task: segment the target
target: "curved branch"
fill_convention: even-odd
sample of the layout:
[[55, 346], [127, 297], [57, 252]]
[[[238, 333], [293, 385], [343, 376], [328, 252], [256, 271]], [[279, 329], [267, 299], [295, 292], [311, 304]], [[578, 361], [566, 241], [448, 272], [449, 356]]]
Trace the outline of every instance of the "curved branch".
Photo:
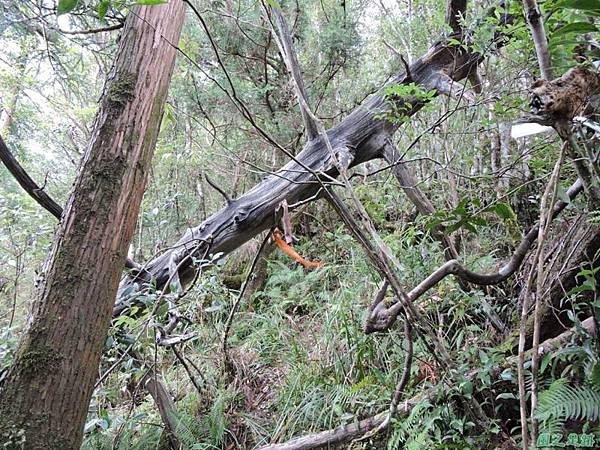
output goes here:
[[207, 174], [204, 174], [204, 177], [209, 185], [223, 196], [225, 200], [227, 205], [231, 205], [232, 201], [230, 197], [225, 191], [225, 190], [220, 187], [214, 182], [209, 178]]
[[[458, 260], [451, 260], [445, 263], [414, 288], [407, 295], [412, 302], [417, 299], [447, 276], [452, 274], [467, 282], [479, 285], [493, 285], [501, 283], [513, 275], [521, 265], [527, 253], [538, 237], [539, 225], [532, 228], [525, 236], [507, 263], [496, 272], [488, 274], [481, 274], [464, 267]], [[370, 307], [364, 328], [366, 333], [387, 330], [395, 321], [402, 308], [402, 302], [398, 302], [386, 309], [384, 302], [379, 302], [376, 306]], [[577, 179], [573, 185], [568, 189], [566, 194], [571, 201], [584, 189], [581, 179]], [[556, 203], [549, 221], [551, 221], [566, 208], [569, 202], [561, 201]]]
[[0, 159], [22, 188], [41, 206], [49, 212], [60, 221], [63, 209], [45, 192], [43, 188], [39, 187], [23, 168], [9, 150], [1, 136], [0, 137]]
[[[41, 206], [49, 212], [60, 221], [62, 216], [63, 208], [57, 203], [45, 192], [43, 188], [38, 186], [19, 163], [9, 150], [1, 136], [0, 137], [0, 159], [22, 188]], [[131, 269], [139, 269], [139, 266], [129, 258], [127, 258], [125, 266]]]

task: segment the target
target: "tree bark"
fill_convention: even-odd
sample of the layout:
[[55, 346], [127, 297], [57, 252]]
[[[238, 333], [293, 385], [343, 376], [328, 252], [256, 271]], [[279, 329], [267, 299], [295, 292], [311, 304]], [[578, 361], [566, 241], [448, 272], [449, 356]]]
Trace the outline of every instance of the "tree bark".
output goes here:
[[172, 0], [169, 4], [152, 7], [135, 7], [127, 19], [121, 38], [114, 65], [105, 87], [100, 108], [95, 120], [92, 138], [86, 150], [78, 176], [66, 207], [28, 327], [22, 340], [2, 391], [0, 401], [0, 435], [3, 443], [27, 449], [78, 449], [81, 443], [84, 425], [121, 272], [135, 225], [160, 125], [176, 52], [173, 44], [178, 42], [184, 18], [184, 4], [179, 0]]
[[[568, 315], [569, 307], [564, 304], [569, 292], [584, 281], [578, 275], [582, 269], [597, 267], [600, 263], [600, 227], [588, 221], [588, 215], [582, 214], [571, 222], [562, 224], [563, 228], [557, 231], [563, 237], [549, 251], [547, 258], [547, 265], [544, 276], [544, 301], [541, 312], [541, 321], [543, 325], [540, 331], [540, 340], [552, 338], [570, 326], [572, 322]], [[533, 327], [533, 321], [531, 317], [528, 324], [526, 346], [531, 347]], [[581, 306], [594, 295], [591, 291], [587, 293], [582, 292], [578, 302]], [[600, 283], [600, 271], [595, 275], [596, 283]], [[523, 302], [523, 292], [519, 298], [519, 302]]]

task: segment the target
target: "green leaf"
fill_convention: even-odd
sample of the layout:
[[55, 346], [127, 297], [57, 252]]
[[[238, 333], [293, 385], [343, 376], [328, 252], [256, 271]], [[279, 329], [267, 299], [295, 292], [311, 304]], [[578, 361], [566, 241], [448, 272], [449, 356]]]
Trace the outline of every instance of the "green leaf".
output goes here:
[[473, 383], [470, 381], [468, 380], [463, 383], [463, 393], [468, 396], [470, 396], [473, 392]]
[[585, 10], [587, 11], [600, 10], [600, 0], [563, 0], [555, 6], [560, 7], [571, 9]]
[[549, 48], [554, 49], [560, 47], [564, 47], [570, 45], [577, 45], [582, 42], [572, 35], [566, 35], [564, 36], [553, 36], [549, 41]]
[[541, 362], [540, 369], [540, 373], [544, 373], [544, 372], [546, 368], [550, 362], [552, 357], [551, 353], [547, 353], [543, 358]]
[[495, 205], [494, 210], [498, 216], [499, 216], [504, 220], [509, 220], [514, 218], [515, 214], [512, 208], [508, 204], [504, 203], [499, 203]]
[[507, 392], [499, 394], [496, 398], [496, 400], [507, 399], [512, 400], [517, 398], [515, 395], [515, 394], [508, 392]]
[[281, 7], [278, 1], [276, 0], [267, 0], [267, 3], [273, 8], [277, 9], [281, 9]]
[[58, 1], [57, 10], [57, 15], [61, 15], [67, 13], [68, 13], [74, 9], [77, 5], [78, 4], [78, 0], [60, 0]]
[[600, 389], [600, 363], [596, 363], [593, 368], [592, 370], [591, 377], [591, 382], [596, 388]]
[[118, 328], [122, 325], [126, 325], [130, 326], [134, 324], [135, 324], [135, 319], [132, 318], [128, 316], [122, 315], [123, 316], [119, 316], [113, 323], [113, 326]]
[[149, 6], [163, 4], [168, 3], [168, 1], [166, 0], [137, 0], [136, 3], [136, 4], [140, 5], [144, 5]]
[[105, 17], [107, 12], [110, 5], [110, 0], [102, 0], [99, 4], [97, 8], [97, 12], [100, 19], [103, 20]]
[[469, 231], [475, 234], [477, 234], [477, 230], [475, 226], [474, 226], [470, 223], [469, 222], [465, 222], [463, 226]]
[[554, 36], [562, 35], [570, 33], [576, 33], [581, 34], [589, 32], [595, 32], [599, 29], [594, 25], [590, 23], [586, 22], [573, 22], [562, 27], [558, 29], [554, 32]]
[[479, 226], [485, 226], [487, 225], [487, 221], [484, 218], [475, 216], [470, 218], [469, 222], [474, 225]]
[[554, 381], [547, 390], [540, 392], [538, 402], [538, 407], [535, 415], [541, 420], [545, 421], [551, 418], [555, 418], [561, 420], [566, 420], [571, 419], [587, 421], [594, 421], [600, 419], [600, 391], [594, 388], [587, 386], [572, 387], [568, 383], [566, 379], [562, 378]]

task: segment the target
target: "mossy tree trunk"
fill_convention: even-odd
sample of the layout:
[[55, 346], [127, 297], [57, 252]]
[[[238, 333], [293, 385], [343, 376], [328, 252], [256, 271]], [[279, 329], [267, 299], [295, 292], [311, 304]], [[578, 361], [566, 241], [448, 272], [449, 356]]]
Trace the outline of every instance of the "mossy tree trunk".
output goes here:
[[108, 78], [93, 128], [93, 132], [60, 225], [28, 326], [2, 390], [0, 400], [0, 436], [9, 448], [44, 449], [76, 449], [80, 447], [86, 418], [119, 281], [141, 202], [160, 125], [176, 53], [173, 45], [178, 42], [184, 18], [184, 3], [180, 0], [172, 0], [167, 5], [135, 7], [127, 18], [111, 73]]

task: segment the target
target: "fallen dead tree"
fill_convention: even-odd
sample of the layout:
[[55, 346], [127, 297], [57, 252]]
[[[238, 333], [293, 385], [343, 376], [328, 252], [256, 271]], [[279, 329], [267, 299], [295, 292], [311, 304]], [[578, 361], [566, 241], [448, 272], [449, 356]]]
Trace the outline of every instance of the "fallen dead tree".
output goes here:
[[[391, 115], [408, 119], [418, 112], [425, 102], [415, 96], [408, 97], [386, 96], [383, 89], [338, 124], [326, 132], [327, 139], [317, 135], [307, 142], [303, 150], [281, 169], [210, 217], [201, 224], [188, 230], [179, 240], [163, 253], [146, 264], [144, 268], [123, 280], [120, 292], [131, 291], [130, 286], [135, 282], [150, 282], [159, 290], [164, 288], [168, 280], [187, 285], [197, 274], [197, 260], [206, 254], [229, 253], [262, 231], [271, 227], [278, 222], [277, 210], [284, 200], [291, 206], [318, 198], [324, 186], [338, 183], [334, 180], [339, 174], [338, 167], [350, 168], [370, 160], [383, 157], [387, 145], [399, 126], [400, 120], [388, 120]], [[462, 33], [456, 32], [434, 45], [425, 54], [392, 80], [391, 84], [417, 84], [424, 90], [466, 99], [473, 98], [473, 94], [458, 82], [467, 79], [477, 84], [477, 67], [485, 55], [466, 51], [465, 47], [450, 44], [457, 39], [464, 40]], [[112, 314], [119, 315], [130, 303], [119, 297]], [[505, 37], [498, 34], [490, 44], [489, 49], [499, 45]], [[334, 151], [333, 155], [327, 150], [327, 140]], [[509, 21], [509, 16], [503, 15], [503, 22]]]

